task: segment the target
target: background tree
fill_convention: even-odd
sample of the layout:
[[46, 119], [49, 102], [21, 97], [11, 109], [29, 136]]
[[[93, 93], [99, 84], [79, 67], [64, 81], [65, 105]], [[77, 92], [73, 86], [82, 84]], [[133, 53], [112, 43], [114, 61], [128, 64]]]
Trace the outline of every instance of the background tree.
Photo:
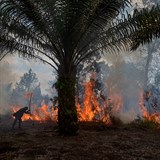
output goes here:
[[36, 106], [40, 106], [42, 101], [42, 97], [41, 93], [40, 84], [38, 81], [38, 79], [36, 75], [37, 74], [33, 72], [32, 69], [29, 69], [28, 73], [24, 73], [24, 74], [20, 79], [20, 81], [15, 84], [15, 87], [12, 92], [12, 98], [11, 96], [12, 102], [12, 106], [13, 104], [16, 105], [28, 105], [29, 97], [30, 99], [29, 93], [33, 93], [32, 103], [38, 105]]
[[135, 10], [132, 16], [129, 14], [121, 19], [115, 19], [119, 17], [119, 13], [125, 10], [125, 7], [130, 5], [129, 0], [101, 0], [103, 1], [95, 0], [75, 0], [71, 1], [65, 0], [20, 0], [2, 0], [0, 3], [0, 44], [1, 54], [8, 53], [18, 53], [25, 57], [38, 59], [52, 66], [57, 72], [57, 87], [59, 100], [58, 121], [59, 131], [64, 134], [75, 134], [78, 129], [78, 121], [75, 103], [75, 95], [76, 91], [75, 89], [77, 66], [83, 61], [94, 55], [98, 51], [101, 53], [112, 53], [118, 50], [125, 49], [136, 49], [139, 45], [150, 41], [155, 37], [159, 37], [160, 27], [159, 25], [160, 21], [160, 11], [158, 7], [154, 7], [150, 10], [146, 9], [139, 11]]

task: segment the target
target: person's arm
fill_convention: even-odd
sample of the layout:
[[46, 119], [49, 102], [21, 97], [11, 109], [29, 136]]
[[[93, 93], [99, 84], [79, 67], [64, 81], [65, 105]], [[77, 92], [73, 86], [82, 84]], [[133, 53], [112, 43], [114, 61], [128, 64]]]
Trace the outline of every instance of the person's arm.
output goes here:
[[30, 110], [25, 111], [26, 114], [30, 114], [31, 113]]

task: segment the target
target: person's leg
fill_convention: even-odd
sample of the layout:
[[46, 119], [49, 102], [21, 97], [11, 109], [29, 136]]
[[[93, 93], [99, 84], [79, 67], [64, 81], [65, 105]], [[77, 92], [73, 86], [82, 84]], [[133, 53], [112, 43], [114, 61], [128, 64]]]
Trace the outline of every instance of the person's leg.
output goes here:
[[19, 128], [21, 128], [22, 121], [20, 117], [19, 120]]
[[13, 130], [15, 126], [17, 121], [17, 119], [16, 117], [13, 123], [12, 128]]

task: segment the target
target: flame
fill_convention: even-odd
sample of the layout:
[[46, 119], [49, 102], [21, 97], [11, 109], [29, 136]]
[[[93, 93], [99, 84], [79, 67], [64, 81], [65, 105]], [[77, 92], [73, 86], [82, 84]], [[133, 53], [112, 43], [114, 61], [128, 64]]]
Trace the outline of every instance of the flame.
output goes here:
[[[78, 102], [77, 105], [77, 110], [79, 114], [79, 117], [80, 121], [102, 121], [106, 123], [107, 124], [111, 124], [110, 115], [112, 112], [116, 112], [117, 111], [123, 106], [122, 99], [118, 94], [110, 94], [112, 95], [111, 97], [113, 98], [108, 98], [108, 99], [103, 95], [99, 95], [98, 97], [94, 90], [95, 84], [95, 80], [93, 79], [89, 80], [91, 81], [86, 82], [84, 86], [85, 86], [85, 92], [84, 96], [83, 105], [81, 106]], [[100, 102], [101, 100], [101, 104]]]
[[[116, 94], [111, 93], [112, 97], [111, 95], [112, 98], [108, 98], [108, 99], [103, 95], [104, 96], [100, 95], [98, 97], [94, 90], [95, 86], [95, 80], [93, 79], [92, 79], [84, 84], [85, 90], [85, 92], [83, 102], [80, 106], [80, 104], [78, 101], [78, 97], [76, 97], [76, 103], [77, 111], [79, 116], [79, 120], [82, 121], [102, 121], [108, 124], [111, 124], [110, 117], [111, 112], [117, 112], [122, 106], [122, 98]], [[57, 119], [58, 109], [54, 109], [54, 107], [50, 108], [45, 104], [44, 104], [40, 107], [38, 107], [34, 105], [31, 106], [31, 114], [24, 114], [22, 118], [22, 122], [23, 121], [29, 120], [42, 122], [45, 121], [50, 120], [57, 121]], [[16, 112], [22, 107], [18, 106], [13, 106], [12, 109], [13, 112]]]
[[140, 112], [142, 115], [142, 117], [149, 121], [152, 121], [158, 124], [160, 124], [160, 112], [159, 114], [156, 110], [156, 108], [154, 108], [154, 112], [152, 113], [150, 113], [148, 112], [146, 107], [143, 102], [144, 102], [144, 98], [148, 98], [152, 95], [150, 94], [152, 93], [148, 92], [145, 94], [143, 90], [140, 92], [139, 101], [139, 108]]
[[[51, 108], [51, 111], [49, 111], [49, 107], [45, 104], [44, 104], [40, 107], [36, 107], [34, 104], [32, 107], [31, 114], [24, 114], [22, 117], [22, 121], [30, 120], [34, 121], [38, 121], [43, 122], [43, 121], [52, 120], [56, 121], [57, 119], [57, 113], [58, 113], [57, 109], [55, 109]], [[13, 112], [16, 112], [22, 107], [18, 106], [13, 106], [12, 109]]]
[[[110, 93], [111, 97], [107, 99], [104, 95], [97, 96], [97, 95], [94, 90], [95, 84], [96, 83], [93, 80], [86, 82], [84, 86], [85, 88], [85, 92], [83, 102], [81, 105], [78, 101], [78, 97], [76, 97], [76, 105], [79, 118], [80, 121], [102, 121], [106, 123], [107, 124], [111, 124], [110, 115], [119, 111], [123, 106], [123, 102], [122, 98], [119, 94], [115, 93]], [[58, 109], [53, 107], [49, 109], [48, 105], [44, 104], [40, 107], [38, 107], [34, 105], [32, 105], [31, 110], [31, 114], [24, 114], [22, 118], [22, 121], [30, 120], [35, 121], [43, 122], [48, 120], [57, 121], [58, 113]], [[139, 110], [143, 118], [147, 119], [149, 121], [153, 121], [159, 124], [160, 124], [160, 113], [157, 112], [151, 113], [148, 112], [146, 107], [144, 104], [144, 98], [146, 98], [143, 91], [140, 92], [139, 101]], [[12, 112], [16, 112], [22, 107], [18, 106], [13, 106], [12, 108]], [[147, 92], [147, 99], [149, 95]]]
[[[107, 124], [111, 124], [110, 115], [112, 115], [112, 113], [117, 113], [123, 106], [123, 102], [122, 98], [118, 93], [114, 93], [110, 92], [110, 94], [109, 98], [108, 98], [103, 95], [99, 95], [98, 97], [94, 90], [95, 86], [95, 80], [91, 79], [91, 80], [87, 82], [84, 84], [85, 90], [83, 102], [81, 105], [78, 101], [78, 97], [76, 97], [76, 105], [79, 118], [80, 121], [102, 121], [106, 123]], [[31, 106], [31, 114], [24, 114], [22, 118], [22, 121], [30, 120], [35, 121], [43, 122], [48, 120], [57, 121], [58, 113], [58, 108], [54, 109], [54, 107], [50, 108], [45, 104], [44, 104], [40, 107], [38, 107], [34, 105]], [[147, 119], [149, 121], [153, 121], [159, 124], [160, 124], [160, 113], [157, 112], [151, 113], [148, 112], [146, 107], [144, 104], [144, 98], [151, 96], [152, 95], [147, 93], [144, 97], [144, 92], [142, 91], [140, 92], [139, 101], [139, 110], [143, 118]], [[18, 106], [13, 106], [12, 108], [12, 112], [16, 112], [22, 107]]]
[[85, 93], [84, 100], [83, 104], [84, 104], [83, 108], [80, 113], [80, 120], [87, 121], [93, 120], [95, 117], [97, 113], [98, 115], [101, 110], [99, 104], [95, 95], [93, 91], [93, 89], [94, 83], [90, 81], [88, 82], [86, 82], [85, 87]]

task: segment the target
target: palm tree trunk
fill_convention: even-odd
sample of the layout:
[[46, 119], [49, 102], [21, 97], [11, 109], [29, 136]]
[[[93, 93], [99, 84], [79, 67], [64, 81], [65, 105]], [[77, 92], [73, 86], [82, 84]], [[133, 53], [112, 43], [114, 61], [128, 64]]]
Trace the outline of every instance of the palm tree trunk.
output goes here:
[[68, 135], [75, 135], [78, 129], [78, 120], [77, 111], [75, 103], [76, 89], [75, 90], [76, 80], [76, 74], [74, 73], [75, 74], [71, 73], [73, 74], [59, 74], [58, 80], [57, 83], [58, 98], [59, 102], [58, 111], [58, 125], [59, 131], [61, 134]]

